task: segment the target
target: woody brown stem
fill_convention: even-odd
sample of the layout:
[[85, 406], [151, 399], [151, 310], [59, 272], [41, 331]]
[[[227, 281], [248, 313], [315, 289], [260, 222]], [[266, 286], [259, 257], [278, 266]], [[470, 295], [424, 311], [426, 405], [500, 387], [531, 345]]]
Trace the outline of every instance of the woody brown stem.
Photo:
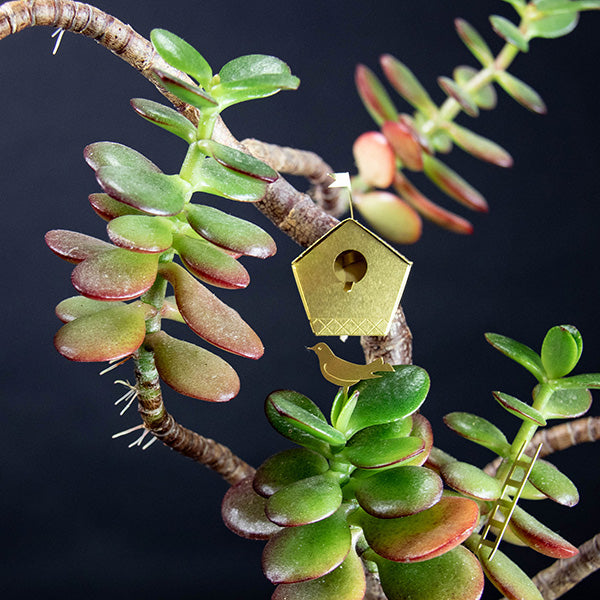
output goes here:
[[[547, 456], [555, 452], [586, 442], [594, 442], [600, 439], [600, 417], [588, 417], [560, 424], [551, 428], [542, 430], [535, 434], [526, 450], [526, 454], [533, 455], [538, 445], [543, 442], [543, 444], [539, 457]], [[494, 476], [502, 461], [502, 458], [498, 458], [487, 465], [483, 470], [488, 474]]]
[[[198, 113], [196, 109], [187, 105], [161, 87], [154, 75], [154, 69], [158, 68], [188, 81], [187, 76], [171, 67], [157, 55], [151, 43], [126, 24], [95, 7], [71, 0], [16, 0], [0, 5], [0, 40], [29, 27], [41, 25], [55, 27], [92, 38], [131, 65], [154, 84], [162, 94], [172, 102], [180, 112], [194, 124], [198, 124]], [[254, 205], [283, 231], [302, 246], [308, 246], [337, 224], [337, 220], [316, 205], [308, 195], [300, 192], [281, 177], [270, 185], [264, 198]], [[220, 117], [212, 135], [216, 141], [245, 151], [244, 147], [229, 131]]]
[[367, 364], [380, 357], [383, 358], [384, 362], [394, 365], [407, 364], [412, 364], [412, 335], [407, 323], [402, 307], [399, 305], [393, 318], [389, 333], [385, 336], [361, 336], [361, 343]]
[[214, 471], [226, 480], [229, 484], [234, 485], [246, 477], [254, 474], [254, 469], [241, 459], [231, 452], [229, 448], [209, 438], [204, 437], [180, 425], [167, 411], [164, 405], [160, 388], [159, 376], [154, 363], [154, 357], [151, 351], [140, 348], [135, 363], [136, 388], [138, 395], [138, 411], [146, 429], [166, 445], [185, 456], [203, 464]]

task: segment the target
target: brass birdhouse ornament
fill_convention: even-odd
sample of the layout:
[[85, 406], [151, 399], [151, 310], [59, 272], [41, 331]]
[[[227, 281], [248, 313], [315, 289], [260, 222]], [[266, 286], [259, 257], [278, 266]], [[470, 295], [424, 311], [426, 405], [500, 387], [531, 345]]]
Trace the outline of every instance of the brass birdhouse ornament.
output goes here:
[[[343, 221], [324, 235], [292, 262], [293, 272], [313, 333], [319, 336], [333, 336], [386, 335], [403, 292], [412, 264], [392, 247], [353, 218], [351, 201], [351, 217]], [[336, 180], [330, 187], [350, 187], [349, 174], [334, 174]]]

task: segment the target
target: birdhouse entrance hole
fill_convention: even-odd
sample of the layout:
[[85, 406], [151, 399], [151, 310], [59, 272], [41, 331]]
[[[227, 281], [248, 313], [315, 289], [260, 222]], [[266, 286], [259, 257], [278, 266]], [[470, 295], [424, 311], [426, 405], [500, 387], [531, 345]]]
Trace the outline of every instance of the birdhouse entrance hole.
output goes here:
[[333, 265], [336, 278], [344, 284], [344, 290], [348, 292], [352, 291], [353, 285], [363, 279], [367, 270], [367, 263], [365, 257], [359, 252], [355, 250], [347, 250], [340, 253], [336, 258]]

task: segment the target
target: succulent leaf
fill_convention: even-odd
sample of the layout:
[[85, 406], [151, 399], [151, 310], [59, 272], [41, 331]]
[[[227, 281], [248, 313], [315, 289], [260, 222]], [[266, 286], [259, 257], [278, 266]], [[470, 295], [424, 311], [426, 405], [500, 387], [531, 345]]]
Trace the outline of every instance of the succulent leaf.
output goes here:
[[356, 66], [355, 75], [355, 84], [360, 97], [365, 107], [371, 116], [378, 125], [382, 124], [386, 121], [395, 121], [398, 115], [397, 111], [393, 103], [382, 84], [375, 74], [365, 65], [360, 64]]
[[491, 333], [486, 333], [485, 338], [492, 346], [522, 366], [535, 376], [540, 381], [546, 381], [546, 374], [540, 356], [533, 350], [527, 346], [508, 337], [499, 334]]
[[527, 29], [527, 33], [529, 37], [551, 38], [557, 38], [566, 35], [574, 30], [578, 24], [579, 18], [579, 13], [575, 10], [567, 12], [559, 12], [546, 14], [538, 7], [540, 13], [534, 17], [528, 20]]
[[545, 103], [537, 92], [527, 84], [505, 71], [496, 72], [496, 80], [501, 87], [514, 99], [528, 109], [539, 114], [545, 114], [547, 110]]
[[231, 289], [246, 288], [250, 281], [249, 275], [245, 268], [233, 257], [213, 244], [203, 239], [176, 234], [173, 238], [173, 245], [187, 269], [204, 282], [219, 287]]
[[366, 582], [362, 563], [353, 548], [344, 561], [335, 569], [322, 577], [301, 583], [281, 584], [277, 587], [272, 596], [272, 600], [362, 600], [365, 594]]
[[440, 472], [444, 480], [451, 488], [468, 496], [479, 500], [492, 501], [500, 497], [502, 486], [501, 482], [497, 479], [489, 475], [482, 470], [465, 462], [455, 461], [447, 463], [441, 467]]
[[144, 213], [130, 206], [112, 198], [107, 193], [93, 193], [88, 196], [89, 201], [94, 211], [102, 218], [107, 221], [114, 219], [121, 216], [132, 215], [143, 215]]
[[189, 83], [159, 69], [155, 69], [154, 73], [164, 87], [175, 96], [184, 102], [201, 110], [214, 108], [218, 105], [216, 99], [202, 88], [202, 87]]
[[440, 189], [453, 198], [470, 209], [484, 212], [488, 210], [488, 206], [486, 201], [481, 194], [450, 168], [434, 157], [424, 154], [423, 156], [425, 173]]
[[380, 575], [382, 587], [388, 600], [478, 600], [482, 593], [484, 585], [484, 576], [480, 565], [475, 555], [462, 546], [457, 547], [436, 558], [416, 563], [399, 563], [380, 558], [376, 560]]
[[[496, 107], [497, 101], [497, 95], [493, 84], [489, 84], [476, 92], [472, 92], [473, 99], [479, 108], [486, 110], [490, 110]], [[459, 86], [465, 86], [479, 71], [473, 67], [467, 66], [457, 66], [453, 72], [453, 76]]]
[[529, 48], [529, 44], [527, 38], [519, 29], [519, 28], [506, 18], [496, 15], [491, 15], [490, 21], [494, 30], [502, 39], [518, 48], [521, 52], [528, 52]]
[[544, 339], [541, 350], [541, 360], [548, 377], [552, 379], [558, 379], [570, 373], [577, 363], [581, 354], [581, 346], [571, 332], [571, 331], [563, 326], [555, 326], [549, 330]]
[[531, 406], [512, 396], [501, 392], [493, 392], [494, 397], [502, 407], [512, 414], [525, 421], [531, 422], [539, 426], [546, 426], [546, 420], [542, 414]]
[[72, 321], [81, 317], [89, 315], [117, 306], [126, 306], [121, 302], [111, 302], [94, 300], [81, 296], [73, 296], [62, 301], [55, 307], [55, 313], [60, 320], [65, 323]]
[[91, 144], [85, 147], [84, 152], [84, 157], [87, 163], [94, 171], [98, 171], [101, 167], [110, 166], [118, 166], [156, 173], [162, 172], [155, 164], [140, 153], [133, 149], [121, 144], [113, 142], [104, 141]]
[[370, 477], [357, 480], [355, 487], [356, 497], [361, 507], [368, 513], [373, 516], [384, 519], [401, 517], [417, 513], [434, 505], [442, 498], [443, 484], [439, 476], [432, 470], [417, 466], [401, 466], [393, 469], [381, 471]]
[[530, 547], [544, 555], [560, 559], [569, 558], [579, 553], [578, 549], [556, 533], [551, 530], [521, 508], [521, 507], [516, 506], [512, 516], [510, 524], [513, 531], [518, 537]]
[[76, 232], [65, 230], [51, 230], [45, 234], [45, 241], [49, 248], [59, 257], [71, 263], [76, 264], [86, 259], [105, 252], [114, 248], [111, 244], [97, 238]]
[[212, 69], [202, 55], [188, 43], [176, 35], [164, 29], [153, 29], [150, 34], [151, 40], [158, 54], [168, 63], [175, 68], [195, 78], [202, 86], [206, 87], [209, 83], [212, 77]]
[[179, 112], [169, 107], [153, 101], [141, 98], [135, 98], [130, 101], [131, 105], [135, 112], [145, 119], [154, 124], [165, 129], [183, 139], [189, 143], [193, 143], [196, 139], [196, 129], [192, 123]]
[[239, 254], [261, 258], [266, 258], [276, 253], [276, 246], [273, 238], [262, 229], [252, 223], [228, 214], [209, 206], [189, 204], [185, 207], [187, 222], [199, 235], [216, 245]]
[[325, 473], [310, 477], [291, 483], [275, 492], [268, 500], [266, 504], [266, 514], [269, 519], [280, 526], [298, 526], [316, 522], [328, 517], [338, 510], [342, 501], [342, 492], [338, 482], [331, 474]]
[[[380, 56], [380, 64], [387, 78], [396, 91], [415, 108], [422, 111], [429, 116], [437, 112], [437, 108], [424, 88], [409, 68], [394, 57], [388, 54]], [[395, 120], [392, 117], [385, 120]]]
[[403, 166], [411, 170], [420, 171], [423, 169], [423, 160], [422, 155], [423, 151], [420, 142], [418, 133], [409, 118], [404, 115], [400, 115], [396, 121], [386, 121], [382, 126], [381, 131], [391, 146], [395, 154], [400, 160]]
[[342, 451], [342, 455], [351, 463], [357, 467], [364, 469], [380, 469], [400, 464], [424, 452], [424, 444], [420, 437], [406, 437], [387, 439], [383, 439], [374, 448], [371, 444], [358, 442], [350, 444]]
[[472, 117], [477, 117], [479, 114], [479, 110], [477, 104], [471, 94], [464, 89], [455, 81], [447, 77], [438, 77], [438, 84], [447, 95], [455, 100], [466, 114]]
[[529, 477], [529, 482], [538, 490], [551, 499], [560, 504], [571, 507], [577, 504], [579, 500], [579, 494], [573, 482], [553, 465], [545, 460], [538, 459], [534, 465]]
[[117, 359], [130, 355], [138, 349], [144, 340], [145, 332], [145, 314], [143, 309], [138, 306], [121, 305], [109, 307], [105, 310], [85, 315], [67, 323], [56, 333], [54, 343], [58, 352], [70, 360], [81, 362], [99, 362]]
[[409, 516], [392, 519], [380, 519], [363, 512], [358, 516], [368, 543], [375, 552], [387, 559], [399, 562], [411, 562], [425, 561], [444, 554], [464, 541], [471, 533], [476, 526], [479, 518], [479, 509], [477, 503], [470, 499], [461, 497], [443, 496], [441, 500], [430, 508]]
[[546, 419], [557, 418], [561, 419], [568, 418], [573, 418], [581, 416], [587, 412], [591, 406], [592, 400], [592, 395], [588, 389], [563, 389], [554, 391], [550, 398], [545, 405], [541, 412]]
[[396, 162], [393, 150], [385, 137], [381, 132], [373, 131], [362, 133], [353, 144], [353, 155], [361, 180], [370, 186], [381, 188], [385, 189], [391, 185], [393, 181], [396, 168]]
[[298, 444], [306, 447], [325, 455], [329, 455], [329, 445], [309, 434], [295, 422], [286, 418], [276, 410], [274, 404], [279, 400], [284, 399], [289, 403], [293, 403], [300, 408], [316, 417], [326, 425], [326, 420], [319, 408], [308, 398], [296, 392], [289, 390], [280, 390], [271, 393], [267, 398], [265, 404], [265, 410], [267, 418], [275, 430], [288, 439]]
[[417, 413], [412, 416], [413, 425], [409, 435], [420, 438], [424, 444], [424, 451], [419, 455], [405, 464], [409, 465], [420, 466], [424, 464], [428, 459], [433, 446], [433, 434], [430, 422], [420, 413]]
[[108, 195], [117, 200], [148, 214], [153, 215], [171, 216], [181, 212], [191, 192], [189, 184], [176, 175], [167, 175], [150, 171], [144, 171], [130, 167], [113, 165], [100, 167], [96, 173], [97, 180]]
[[230, 487], [224, 497], [221, 509], [222, 518], [226, 526], [236, 534], [249, 539], [265, 540], [281, 530], [281, 528], [268, 519], [265, 514], [266, 500], [257, 494], [252, 488], [252, 475], [237, 484]]
[[398, 420], [414, 413], [424, 401], [429, 389], [429, 378], [425, 370], [411, 365], [394, 366], [394, 372], [383, 373], [381, 377], [360, 382], [352, 388], [350, 394], [359, 391], [360, 397], [349, 421], [347, 434], [350, 435], [366, 427]]
[[300, 526], [287, 528], [271, 537], [263, 552], [263, 570], [267, 578], [274, 583], [293, 583], [316, 579], [331, 572], [343, 562], [351, 548], [351, 534], [342, 511], [338, 511], [329, 517], [318, 522]]
[[122, 248], [142, 253], [160, 253], [170, 248], [173, 240], [172, 229], [169, 223], [157, 217], [142, 215], [124, 215], [111, 220], [107, 227], [108, 236], [114, 244]]
[[475, 57], [480, 61], [482, 65], [487, 67], [493, 63], [494, 57], [488, 45], [472, 25], [463, 19], [459, 18], [455, 20], [455, 27], [458, 34], [463, 42]]
[[470, 440], [491, 450], [500, 456], [507, 456], [510, 449], [510, 445], [501, 430], [484, 418], [465, 412], [455, 412], [447, 414], [444, 418], [444, 423], [451, 429], [463, 437]]
[[157, 371], [164, 382], [181, 394], [202, 400], [214, 402], [225, 402], [236, 396], [239, 391], [240, 382], [236, 372], [227, 362], [214, 354], [193, 344], [171, 337], [163, 331], [159, 331], [146, 336], [146, 344], [154, 350]]
[[189, 327], [199, 336], [215, 346], [241, 356], [257, 359], [261, 357], [264, 351], [262, 343], [256, 334], [245, 322], [236, 311], [222, 302], [205, 287], [196, 280], [180, 266], [173, 263], [159, 265], [159, 272], [174, 288], [178, 308]]
[[264, 497], [269, 497], [286, 486], [297, 481], [325, 473], [329, 468], [327, 460], [320, 454], [306, 448], [291, 448], [278, 453], [270, 457], [257, 469], [253, 482], [254, 491]]
[[510, 154], [503, 148], [494, 142], [454, 123], [450, 123], [446, 129], [453, 141], [465, 151], [480, 159], [502, 167], [509, 167], [513, 165], [513, 160]]
[[418, 214], [412, 207], [397, 196], [391, 193], [383, 191], [373, 191], [354, 195], [354, 204], [366, 221], [381, 235], [392, 242], [404, 244], [412, 244], [420, 238], [422, 230], [422, 221]]

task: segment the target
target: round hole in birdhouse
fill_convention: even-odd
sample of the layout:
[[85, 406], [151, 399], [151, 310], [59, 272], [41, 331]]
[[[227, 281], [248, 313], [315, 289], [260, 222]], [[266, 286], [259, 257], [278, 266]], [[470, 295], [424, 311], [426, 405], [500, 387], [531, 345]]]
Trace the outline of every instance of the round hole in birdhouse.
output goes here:
[[336, 258], [334, 262], [334, 271], [336, 278], [344, 284], [344, 290], [348, 292], [352, 290], [353, 285], [363, 279], [367, 270], [367, 263], [365, 257], [359, 252], [355, 250], [347, 250], [340, 253]]

